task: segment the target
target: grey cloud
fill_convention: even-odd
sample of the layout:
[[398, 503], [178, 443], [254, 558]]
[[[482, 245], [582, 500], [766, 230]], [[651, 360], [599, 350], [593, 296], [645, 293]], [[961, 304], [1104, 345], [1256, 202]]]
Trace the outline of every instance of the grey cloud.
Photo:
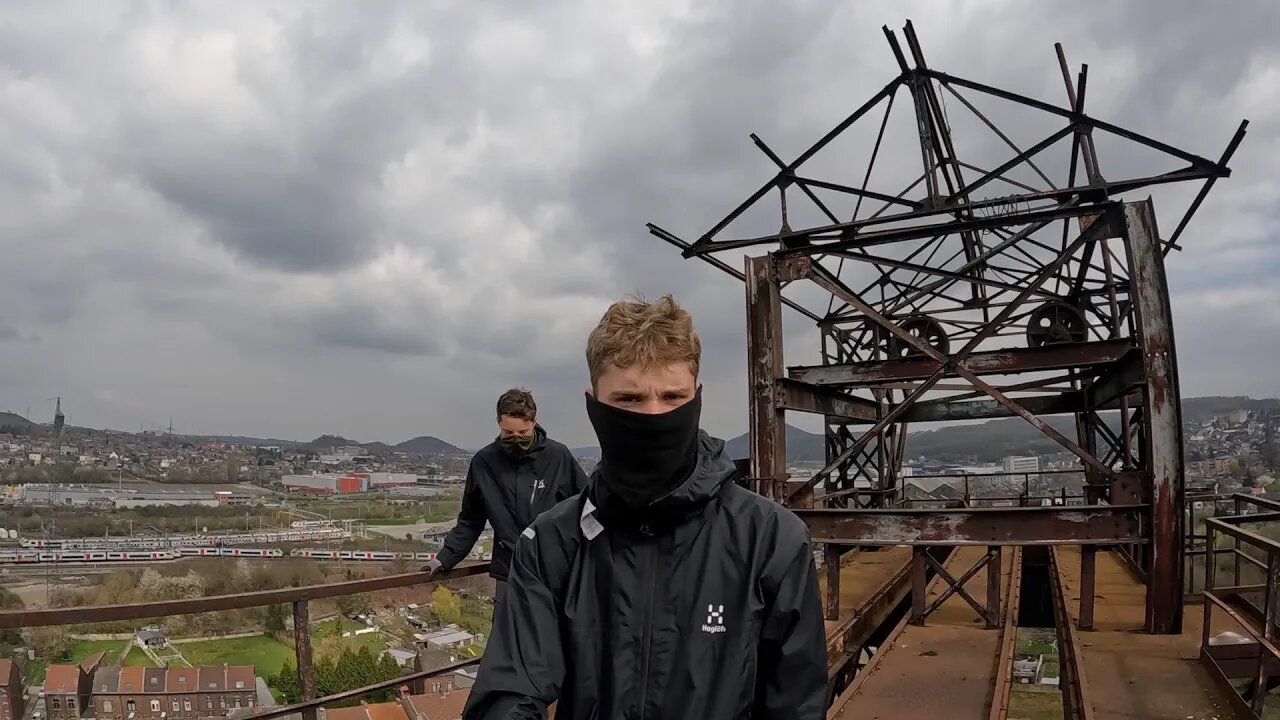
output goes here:
[[[1051, 43], [1063, 40], [1072, 63], [1090, 63], [1090, 110], [1100, 116], [1213, 158], [1242, 114], [1275, 117], [1274, 97], [1241, 95], [1243, 83], [1279, 62], [1268, 32], [1280, 10], [1261, 0], [1214, 12], [1181, 0], [1156, 13], [1138, 4], [953, 6], [850, 3], [645, 4], [645, 9], [566, 1], [529, 4], [381, 5], [220, 3], [216, 9], [136, 3], [104, 12], [0, 11], [0, 306], [15, 311], [0, 328], [0, 377], [31, 377], [30, 388], [7, 387], [0, 406], [34, 404], [54, 385], [86, 396], [77, 411], [84, 422], [125, 427], [180, 411], [186, 426], [297, 438], [331, 432], [392, 439], [428, 432], [471, 446], [492, 435], [492, 396], [513, 384], [531, 386], [555, 435], [574, 445], [595, 442], [581, 408], [586, 334], [607, 303], [631, 292], [674, 293], [693, 311], [704, 342], [709, 426], [727, 435], [746, 428], [742, 284], [646, 234], [650, 220], [693, 240], [773, 174], [774, 167], [746, 138], [753, 131], [790, 160], [897, 73], [879, 28], [913, 16], [933, 67], [1061, 104], [1064, 94]], [[1276, 227], [1275, 198], [1254, 201], [1244, 219], [1230, 196], [1247, 189], [1264, 198], [1279, 147], [1275, 127], [1258, 123], [1237, 160], [1235, 177], [1220, 183], [1191, 230], [1187, 253], [1169, 261], [1174, 294], [1227, 287], [1243, 268], [1276, 267], [1280, 254], [1262, 242]], [[1181, 369], [1195, 391], [1280, 392], [1261, 365], [1225, 377], [1219, 356], [1200, 350], [1224, 342], [1207, 318], [1180, 305]], [[1008, 148], [948, 99], [965, 159], [990, 168], [1008, 158]], [[871, 139], [864, 132], [815, 160], [815, 175], [858, 182]], [[898, 147], [883, 158], [875, 180], [883, 190], [919, 172], [919, 155]], [[810, 322], [787, 314], [788, 363], [812, 361], [817, 345]], [[1052, 129], [989, 101], [980, 102], [1026, 146]], [[1276, 321], [1262, 316], [1250, 320], [1250, 351], [1275, 354]], [[732, 230], [741, 234], [777, 230], [776, 199]], [[1107, 155], [1103, 171], [1120, 175], [1143, 166], [1139, 152]], [[354, 382], [360, 392], [341, 390], [342, 418], [313, 389]], [[1225, 230], [1235, 245], [1211, 252], [1200, 239]], [[42, 344], [12, 342], [17, 328], [40, 329]], [[894, 117], [909, 128], [910, 106], [899, 96]], [[1175, 208], [1159, 194], [1162, 222]]]

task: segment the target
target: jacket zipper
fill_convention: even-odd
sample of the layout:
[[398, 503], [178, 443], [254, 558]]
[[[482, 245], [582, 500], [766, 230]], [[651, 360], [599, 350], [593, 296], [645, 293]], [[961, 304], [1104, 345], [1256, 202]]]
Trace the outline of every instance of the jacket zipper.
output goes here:
[[650, 659], [652, 639], [652, 621], [654, 598], [656, 590], [656, 576], [659, 557], [656, 546], [648, 525], [641, 526], [641, 532], [649, 537], [650, 541], [648, 549], [650, 557], [647, 577], [648, 597], [645, 607], [642, 631], [641, 687], [638, 720], [643, 720], [646, 714], [647, 694], [649, 682]]

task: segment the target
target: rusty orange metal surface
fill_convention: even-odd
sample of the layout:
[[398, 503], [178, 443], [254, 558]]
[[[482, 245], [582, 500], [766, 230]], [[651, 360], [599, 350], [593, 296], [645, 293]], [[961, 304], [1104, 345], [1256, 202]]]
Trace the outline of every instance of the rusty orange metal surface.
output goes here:
[[[1094, 630], [1078, 632], [1084, 674], [1088, 683], [1088, 696], [1095, 720], [1154, 720], [1171, 718], [1201, 720], [1235, 718], [1230, 705], [1203, 666], [1198, 662], [1201, 620], [1200, 613], [1187, 613], [1181, 635], [1155, 635], [1146, 633], [1145, 588], [1123, 565], [1114, 552], [1097, 553]], [[1057, 547], [1060, 578], [1071, 617], [1078, 622], [1081, 554], [1078, 547]]]
[[[1002, 645], [1002, 631], [986, 629], [983, 619], [959, 596], [953, 595], [920, 626], [910, 625], [904, 620], [869, 665], [832, 707], [827, 718], [847, 720], [934, 720], [938, 718], [988, 718]], [[987, 549], [976, 547], [960, 547], [953, 552], [946, 565], [949, 572], [961, 573], [979, 560]], [[979, 573], [966, 583], [965, 588], [978, 598], [985, 595], [986, 575]], [[1003, 561], [1002, 607], [1007, 604], [1012, 562]], [[945, 591], [945, 584], [934, 580], [929, 589], [930, 600]]]
[[[841, 661], [846, 651], [856, 650], [863, 638], [886, 621], [894, 606], [905, 597], [909, 583], [910, 548], [904, 546], [872, 551], [854, 551], [846, 554], [843, 559], [840, 577], [839, 618], [825, 622], [829, 668]], [[825, 573], [821, 573], [819, 582], [824, 598], [826, 591]]]

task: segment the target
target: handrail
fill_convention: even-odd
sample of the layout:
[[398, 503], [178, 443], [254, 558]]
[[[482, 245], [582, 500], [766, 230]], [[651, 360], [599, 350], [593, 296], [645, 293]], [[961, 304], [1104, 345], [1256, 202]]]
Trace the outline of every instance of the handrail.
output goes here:
[[1270, 512], [1246, 515], [1205, 518], [1206, 527], [1234, 538], [1267, 550], [1269, 554], [1280, 554], [1280, 542], [1239, 527], [1240, 524], [1251, 523], [1280, 521], [1280, 512]]
[[0, 629], [37, 627], [151, 618], [248, 608], [350, 595], [447, 581], [484, 574], [490, 570], [490, 564], [486, 562], [465, 565], [432, 577], [423, 571], [332, 583], [198, 598], [139, 603], [82, 607], [0, 611]]
[[310, 640], [309, 601], [313, 600], [441, 582], [484, 574], [490, 570], [490, 563], [482, 562], [463, 566], [432, 576], [425, 572], [406, 573], [351, 581], [198, 598], [100, 606], [30, 610], [0, 611], [0, 629], [39, 627], [163, 617], [291, 603], [293, 607], [295, 650], [300, 691], [302, 702], [246, 717], [240, 720], [266, 720], [301, 712], [304, 720], [317, 720], [319, 708], [326, 704], [343, 701], [475, 664], [478, 658], [431, 671], [420, 671], [388, 681], [315, 699], [315, 681]]
[[455, 671], [478, 664], [481, 658], [473, 658], [428, 671], [417, 671], [389, 681], [385, 681], [324, 697], [283, 706], [278, 706], [266, 711], [237, 717], [236, 720], [271, 720], [296, 713], [313, 712], [324, 705], [358, 698], [369, 694]]
[[[1239, 526], [1245, 524], [1280, 522], [1280, 511], [1205, 519], [1206, 561], [1204, 596], [1204, 613], [1201, 642], [1201, 659], [1227, 694], [1233, 705], [1241, 714], [1256, 718], [1263, 717], [1267, 696], [1268, 666], [1280, 660], [1280, 650], [1276, 644], [1277, 608], [1280, 604], [1280, 543]], [[1223, 612], [1257, 645], [1256, 668], [1250, 674], [1250, 684], [1243, 692], [1232, 684], [1234, 673], [1230, 676], [1215, 656], [1211, 641], [1213, 612], [1215, 608]], [[1216, 565], [1207, 558], [1216, 557], [1218, 532], [1235, 539], [1236, 547], [1231, 549], [1235, 562], [1235, 582], [1232, 586], [1218, 587], [1216, 581]], [[1239, 579], [1239, 558], [1262, 565], [1239, 548], [1241, 542], [1261, 550], [1266, 555], [1265, 570], [1266, 582], [1262, 585], [1241, 585]], [[1264, 593], [1262, 606], [1258, 609], [1257, 626], [1232, 606], [1228, 598], [1259, 590]], [[1256, 496], [1233, 494], [1240, 512], [1240, 502], [1255, 502]], [[1256, 504], [1270, 509], [1274, 500]]]

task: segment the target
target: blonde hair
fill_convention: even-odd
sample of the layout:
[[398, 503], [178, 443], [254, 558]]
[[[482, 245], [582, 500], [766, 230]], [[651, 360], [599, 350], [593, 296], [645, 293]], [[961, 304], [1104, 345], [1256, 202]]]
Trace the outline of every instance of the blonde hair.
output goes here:
[[700, 363], [701, 349], [700, 339], [694, 329], [691, 314], [683, 308], [668, 294], [653, 302], [649, 302], [638, 296], [633, 299], [616, 302], [610, 306], [588, 338], [586, 356], [593, 388], [608, 363], [623, 369], [636, 366], [646, 369], [682, 362], [690, 362], [691, 372], [697, 378]]

